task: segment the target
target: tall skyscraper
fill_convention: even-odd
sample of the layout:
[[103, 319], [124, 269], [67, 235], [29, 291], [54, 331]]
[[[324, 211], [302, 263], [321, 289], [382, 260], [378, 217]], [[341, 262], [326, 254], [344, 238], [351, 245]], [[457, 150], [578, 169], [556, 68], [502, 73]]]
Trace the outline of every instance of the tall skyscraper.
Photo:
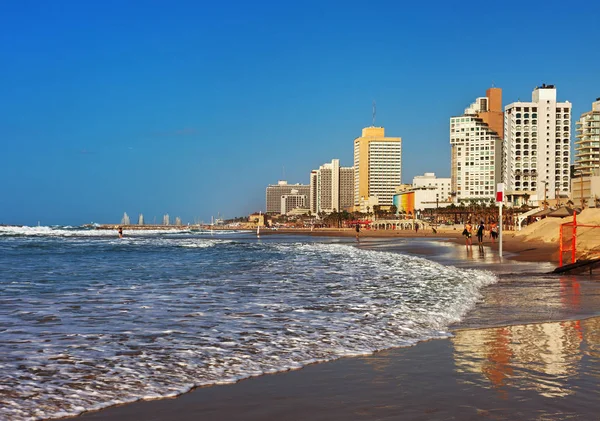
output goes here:
[[503, 144], [503, 160], [502, 179], [505, 184], [505, 194], [510, 203], [518, 205], [528, 199], [534, 202], [540, 202], [546, 199], [554, 199], [557, 195], [566, 197], [570, 189], [570, 144], [571, 102], [557, 102], [557, 93], [555, 85], [543, 85], [534, 89], [531, 102], [513, 102], [505, 107], [505, 136]]
[[501, 137], [503, 132], [502, 123], [502, 90], [498, 88], [491, 88], [486, 91], [486, 96], [478, 98], [464, 111], [463, 115], [450, 118], [451, 170], [451, 193], [454, 202], [473, 200], [487, 202], [495, 197], [496, 184], [501, 176]]
[[362, 130], [362, 136], [354, 140], [354, 209], [358, 211], [365, 211], [364, 206], [372, 198], [376, 198], [379, 205], [392, 205], [395, 188], [401, 184], [402, 152], [400, 137], [385, 137], [385, 131], [383, 127], [367, 127]]
[[[292, 195], [292, 190], [297, 190], [296, 194], [303, 195], [308, 198], [310, 195], [310, 185], [294, 184], [293, 185], [289, 184], [285, 180], [281, 180], [275, 185], [269, 185], [266, 189], [266, 213], [273, 214], [281, 214], [281, 200], [283, 195]], [[293, 209], [286, 209], [288, 212]]]
[[582, 114], [580, 118], [576, 123], [575, 159], [574, 162], [575, 172], [579, 175], [589, 176], [593, 175], [597, 176], [600, 175], [600, 97], [592, 105], [592, 110]]
[[321, 212], [330, 213], [334, 211], [342, 211], [352, 207], [354, 203], [354, 169], [351, 167], [341, 167], [338, 159], [334, 159], [330, 162], [323, 165], [317, 170], [311, 171], [311, 202], [310, 206], [311, 212], [317, 214]]

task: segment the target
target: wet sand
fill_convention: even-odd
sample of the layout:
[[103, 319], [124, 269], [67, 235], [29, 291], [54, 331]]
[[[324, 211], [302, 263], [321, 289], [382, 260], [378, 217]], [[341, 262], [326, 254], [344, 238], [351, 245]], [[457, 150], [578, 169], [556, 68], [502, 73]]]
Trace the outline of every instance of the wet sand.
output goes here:
[[78, 418], [97, 420], [415, 420], [537, 419], [544, 420], [598, 419], [596, 402], [600, 391], [600, 277], [558, 277], [545, 274], [555, 265], [500, 259], [493, 248], [486, 247], [481, 253], [475, 245], [472, 251], [449, 240], [371, 238], [362, 240], [359, 246], [421, 255], [444, 264], [495, 271], [499, 277], [498, 283], [484, 289], [482, 302], [460, 323], [452, 327], [453, 337], [419, 343], [414, 347], [393, 349], [362, 357], [346, 358], [331, 362], [311, 365], [300, 370], [243, 380], [235, 384], [200, 388], [174, 399], [138, 402], [85, 414]]

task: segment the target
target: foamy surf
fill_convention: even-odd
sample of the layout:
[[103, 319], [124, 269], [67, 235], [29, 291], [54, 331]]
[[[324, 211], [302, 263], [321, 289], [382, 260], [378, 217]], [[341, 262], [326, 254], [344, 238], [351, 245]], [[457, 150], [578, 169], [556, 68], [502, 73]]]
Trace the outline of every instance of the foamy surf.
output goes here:
[[[461, 319], [478, 302], [481, 288], [497, 280], [491, 273], [447, 267], [421, 258], [356, 248], [348, 245], [295, 242], [195, 238], [192, 234], [170, 239], [159, 235], [124, 242], [79, 238], [27, 237], [1, 241], [0, 267], [13, 268], [0, 282], [0, 323], [3, 339], [0, 345], [0, 402], [0, 417], [17, 420], [55, 418], [140, 399], [153, 399], [181, 394], [195, 386], [229, 383], [253, 376], [300, 368], [308, 364], [370, 353], [386, 348], [411, 345], [423, 340], [448, 336], [447, 325]], [[19, 247], [33, 242], [41, 247]], [[10, 264], [18, 259], [20, 266]]]

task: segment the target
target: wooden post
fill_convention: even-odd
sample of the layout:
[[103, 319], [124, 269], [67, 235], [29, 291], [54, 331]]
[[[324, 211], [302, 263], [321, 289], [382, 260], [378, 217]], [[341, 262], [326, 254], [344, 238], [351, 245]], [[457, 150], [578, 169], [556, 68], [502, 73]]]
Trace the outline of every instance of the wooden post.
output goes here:
[[563, 225], [561, 225], [559, 229], [559, 267], [562, 267], [563, 265]]

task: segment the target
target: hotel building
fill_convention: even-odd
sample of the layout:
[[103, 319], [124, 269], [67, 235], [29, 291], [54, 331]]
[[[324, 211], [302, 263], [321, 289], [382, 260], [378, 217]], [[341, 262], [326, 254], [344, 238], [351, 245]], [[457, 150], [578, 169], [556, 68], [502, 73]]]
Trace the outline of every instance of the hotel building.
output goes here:
[[486, 91], [486, 97], [480, 97], [464, 111], [463, 115], [450, 118], [451, 169], [451, 194], [454, 202], [474, 200], [486, 203], [495, 198], [496, 184], [501, 176], [501, 150], [503, 131], [502, 104], [502, 90], [498, 88], [491, 88]]
[[299, 194], [299, 191], [293, 188], [289, 194], [281, 195], [281, 207], [280, 214], [286, 214], [295, 209], [302, 208], [306, 208], [309, 200], [307, 194]]
[[400, 137], [385, 137], [385, 131], [383, 127], [367, 127], [362, 130], [362, 136], [354, 140], [354, 210], [365, 212], [368, 203], [376, 203], [380, 205], [392, 205], [393, 197], [396, 186], [401, 185], [401, 161], [402, 153]]
[[600, 97], [592, 105], [592, 110], [581, 115], [580, 119], [576, 123], [575, 159], [574, 164], [576, 175], [581, 174], [585, 176], [596, 175], [600, 175]]
[[338, 159], [334, 159], [330, 162], [323, 165], [317, 170], [311, 171], [310, 184], [310, 199], [311, 197], [310, 209], [313, 214], [317, 214], [322, 212], [329, 213], [350, 209], [354, 203], [354, 168], [350, 167], [341, 167]]
[[[287, 183], [287, 181], [282, 180], [276, 185], [269, 185], [266, 189], [266, 213], [271, 214], [281, 214], [282, 195], [292, 195], [292, 190], [297, 191], [293, 194], [309, 197], [310, 193], [310, 185], [295, 184], [291, 185]], [[292, 209], [286, 209], [288, 212]]]
[[574, 161], [575, 176], [572, 180], [571, 193], [571, 198], [575, 205], [579, 206], [598, 207], [598, 198], [600, 198], [600, 97], [592, 105], [592, 110], [582, 114], [580, 119], [576, 123], [575, 160]]
[[557, 102], [557, 92], [554, 85], [543, 85], [534, 89], [531, 102], [515, 102], [505, 106], [505, 135], [503, 145], [503, 158], [502, 179], [505, 185], [505, 196], [510, 204], [519, 205], [528, 200], [540, 204], [545, 200], [568, 196], [570, 189], [570, 146], [571, 102]]

